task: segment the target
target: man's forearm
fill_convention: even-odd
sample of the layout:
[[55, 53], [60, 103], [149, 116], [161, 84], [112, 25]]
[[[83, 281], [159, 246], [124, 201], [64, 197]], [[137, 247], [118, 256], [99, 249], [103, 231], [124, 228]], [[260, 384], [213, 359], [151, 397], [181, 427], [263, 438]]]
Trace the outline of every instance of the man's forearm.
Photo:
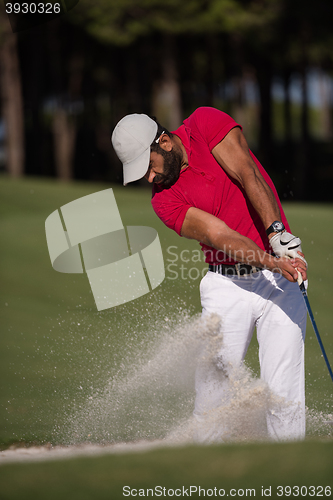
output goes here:
[[212, 153], [216, 160], [221, 166], [231, 177], [239, 182], [245, 191], [251, 203], [260, 217], [266, 230], [275, 220], [281, 220], [281, 216], [278, 204], [276, 200], [273, 192], [264, 179], [250, 153], [248, 145], [244, 136], [239, 128], [235, 126], [226, 136], [222, 141], [213, 148]]
[[244, 189], [251, 203], [260, 217], [266, 230], [275, 220], [281, 221], [281, 215], [280, 210], [273, 192], [259, 172], [255, 170], [247, 172], [242, 179]]
[[250, 239], [231, 229], [222, 221], [215, 217], [196, 208], [192, 207], [188, 211], [183, 224], [182, 231], [182, 235], [186, 237], [195, 239], [215, 249], [224, 253], [237, 262], [249, 264], [258, 267], [272, 269], [274, 262], [274, 258], [263, 250], [254, 242]]
[[230, 231], [228, 235], [213, 234], [208, 244], [217, 250], [223, 251], [224, 253], [237, 262], [243, 263], [262, 268], [267, 268], [272, 270], [276, 265], [276, 260], [274, 257], [263, 250], [255, 243], [250, 239], [234, 231]]
[[222, 221], [214, 216], [192, 206], [187, 212], [183, 223], [181, 232], [182, 236], [198, 241], [223, 252], [236, 261], [258, 267], [265, 268], [275, 272], [279, 272], [290, 281], [293, 281], [297, 275], [290, 259], [286, 258], [277, 259], [263, 250], [255, 243], [250, 239], [231, 229]]

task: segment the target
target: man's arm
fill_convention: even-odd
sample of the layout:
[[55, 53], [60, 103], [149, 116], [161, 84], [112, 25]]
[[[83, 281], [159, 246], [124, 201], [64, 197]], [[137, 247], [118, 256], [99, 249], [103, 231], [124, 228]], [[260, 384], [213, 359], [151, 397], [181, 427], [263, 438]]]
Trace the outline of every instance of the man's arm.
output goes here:
[[[261, 174], [256, 164], [249, 153], [249, 148], [246, 140], [242, 132], [239, 127], [235, 127], [226, 135], [224, 139], [213, 148], [212, 153], [214, 157], [224, 170], [233, 178], [239, 182], [244, 189], [251, 203], [257, 212], [261, 219], [266, 230], [275, 220], [281, 220], [281, 214], [275, 197], [272, 191]], [[274, 235], [276, 233], [271, 233], [270, 237]]]
[[292, 282], [296, 281], [298, 275], [295, 268], [299, 269], [304, 281], [306, 278], [306, 267], [303, 261], [299, 258], [291, 259], [284, 257], [280, 258], [276, 258], [262, 250], [250, 239], [229, 228], [225, 223], [216, 217], [195, 207], [191, 207], [187, 212], [182, 227], [181, 234], [185, 237], [196, 240], [223, 252], [236, 261], [267, 269], [282, 274], [287, 280]]
[[[256, 164], [250, 154], [248, 145], [244, 136], [239, 127], [235, 127], [228, 133], [222, 141], [213, 148], [212, 153], [214, 157], [225, 171], [233, 178], [237, 180], [244, 189], [251, 203], [260, 217], [266, 230], [275, 220], [281, 221], [281, 217], [280, 210], [273, 192], [261, 174]], [[268, 237], [271, 242], [271, 245], [276, 255], [294, 257], [296, 250], [291, 251], [284, 240], [281, 246], [281, 240], [285, 237], [290, 240], [291, 245], [297, 242], [299, 247], [297, 253], [303, 256], [300, 245], [301, 241], [289, 233], [279, 233], [271, 232]]]

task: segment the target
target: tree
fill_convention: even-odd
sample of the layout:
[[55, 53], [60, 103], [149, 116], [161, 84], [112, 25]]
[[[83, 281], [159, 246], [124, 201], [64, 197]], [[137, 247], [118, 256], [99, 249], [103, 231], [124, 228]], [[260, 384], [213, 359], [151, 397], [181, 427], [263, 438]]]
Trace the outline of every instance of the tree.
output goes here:
[[179, 2], [179, 0], [166, 0], [162, 3], [158, 0], [122, 0], [111, 4], [106, 0], [96, 0], [93, 4], [88, 0], [81, 0], [79, 9], [73, 11], [70, 16], [71, 20], [84, 26], [88, 33], [105, 43], [121, 46], [132, 45], [140, 38], [149, 36], [154, 33], [160, 34], [160, 46], [156, 46], [155, 57], [160, 61], [160, 68], [153, 87], [152, 109], [164, 123], [172, 128], [179, 123], [181, 114], [181, 104], [177, 61], [178, 57], [177, 44], [178, 38], [194, 35], [206, 38], [209, 67], [207, 63], [206, 80], [208, 95], [208, 103], [213, 104], [213, 89], [214, 87], [212, 65], [217, 63], [214, 35], [225, 33], [244, 33], [262, 28], [267, 28], [276, 16], [278, 0], [247, 1], [241, 0], [192, 0], [188, 2]]
[[24, 147], [24, 127], [21, 79], [19, 61], [17, 50], [17, 37], [16, 33], [12, 33], [8, 18], [5, 14], [2, 2], [0, 5], [0, 58], [1, 80], [1, 97], [3, 114], [5, 123], [6, 139], [6, 149], [7, 169], [10, 176], [17, 177], [23, 175], [25, 154]]
[[[61, 35], [61, 24], [60, 19], [50, 23], [48, 33], [49, 47], [52, 63], [50, 66], [52, 77], [54, 98], [54, 103], [52, 124], [54, 155], [56, 174], [59, 178], [66, 181], [74, 177], [73, 166], [74, 153], [76, 134], [76, 123], [75, 116], [70, 113], [70, 102], [72, 97], [77, 97], [80, 93], [83, 62], [78, 51], [71, 51], [67, 56], [65, 62], [62, 58], [63, 39]], [[68, 63], [69, 76], [66, 78], [63, 71]], [[66, 91], [63, 87], [65, 81]]]
[[[308, 74], [310, 67], [318, 67], [327, 63], [332, 67], [333, 59], [332, 55], [333, 43], [331, 28], [331, 21], [333, 14], [333, 4], [324, 0], [318, 0], [314, 8], [313, 3], [308, 0], [295, 0], [291, 2], [284, 0], [281, 3], [280, 15], [277, 21], [278, 33], [283, 34], [276, 42], [280, 42], [280, 48], [281, 58], [280, 67], [284, 76], [286, 90], [285, 111], [285, 127], [287, 134], [291, 134], [290, 119], [290, 102], [288, 96], [288, 79], [292, 71], [299, 73], [301, 78], [301, 115], [300, 120], [301, 138], [294, 161], [296, 165], [295, 171], [297, 179], [295, 186], [296, 197], [302, 199], [309, 199], [314, 190], [313, 153], [313, 140], [310, 133]], [[290, 152], [290, 137], [288, 147]]]

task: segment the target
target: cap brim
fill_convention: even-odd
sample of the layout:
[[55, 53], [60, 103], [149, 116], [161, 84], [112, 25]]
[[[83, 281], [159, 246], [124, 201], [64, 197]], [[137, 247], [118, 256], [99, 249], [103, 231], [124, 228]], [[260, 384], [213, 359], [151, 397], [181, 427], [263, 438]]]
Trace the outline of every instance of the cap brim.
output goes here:
[[123, 185], [125, 186], [129, 183], [141, 179], [147, 172], [149, 166], [150, 158], [150, 148], [147, 148], [141, 155], [131, 162], [127, 163], [128, 164], [123, 164]]

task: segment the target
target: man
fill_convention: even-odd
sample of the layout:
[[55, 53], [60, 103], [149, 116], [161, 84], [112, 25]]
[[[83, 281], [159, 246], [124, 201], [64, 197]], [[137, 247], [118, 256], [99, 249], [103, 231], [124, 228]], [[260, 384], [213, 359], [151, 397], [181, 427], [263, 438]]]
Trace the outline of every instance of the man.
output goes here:
[[[240, 365], [244, 359], [255, 325], [257, 329], [261, 375], [275, 395], [283, 399], [284, 403], [279, 411], [269, 413], [267, 417], [268, 434], [274, 439], [302, 439], [305, 433], [304, 368], [304, 342], [306, 322], [306, 310], [297, 284], [298, 272], [306, 280], [306, 262], [300, 246], [300, 239], [292, 235], [273, 183], [264, 169], [249, 149], [240, 126], [228, 115], [214, 108], [198, 108], [176, 131], [170, 133], [148, 116], [135, 114], [124, 117], [116, 126], [112, 136], [112, 143], [119, 158], [123, 163], [124, 185], [143, 177], [154, 184], [152, 202], [153, 208], [162, 221], [181, 236], [199, 241], [210, 268], [199, 286], [204, 316], [216, 312], [222, 320], [223, 342], [218, 353], [224, 367]], [[200, 421], [220, 404], [225, 396], [225, 387], [219, 383], [219, 377], [206, 379], [197, 372], [196, 381], [196, 398], [194, 415]]]

